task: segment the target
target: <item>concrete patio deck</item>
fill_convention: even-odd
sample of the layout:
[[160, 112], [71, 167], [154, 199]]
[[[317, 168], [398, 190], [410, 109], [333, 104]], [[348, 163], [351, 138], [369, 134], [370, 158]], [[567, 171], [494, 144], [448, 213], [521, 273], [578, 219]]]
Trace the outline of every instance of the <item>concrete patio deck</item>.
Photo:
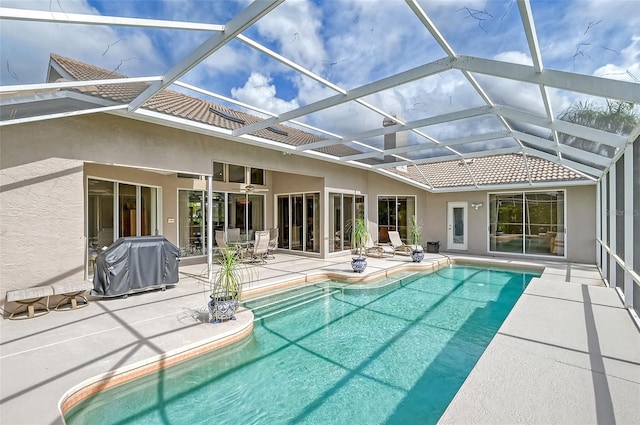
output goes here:
[[[544, 264], [546, 268], [541, 278], [533, 280], [441, 419], [441, 423], [635, 423], [640, 414], [640, 333], [614, 290], [603, 286], [595, 266], [550, 262], [544, 263], [502, 258], [478, 258], [453, 256], [461, 259], [508, 264]], [[206, 268], [202, 264], [180, 267], [180, 283], [164, 291], [150, 291], [123, 298], [92, 300], [88, 307], [68, 312], [53, 312], [41, 317], [20, 321], [0, 320], [0, 424], [61, 424], [58, 403], [70, 389], [112, 370], [148, 364], [150, 359], [166, 359], [166, 353], [173, 354], [231, 335], [239, 329], [249, 329], [253, 320], [250, 312], [239, 313], [236, 321], [213, 325], [206, 322], [207, 287], [203, 280]], [[256, 289], [277, 286], [292, 280], [302, 281], [327, 273], [353, 279], [349, 256], [320, 259], [279, 253], [268, 264], [256, 266]], [[395, 270], [411, 263], [407, 256], [370, 258], [364, 277]], [[446, 257], [427, 253], [422, 267], [429, 268]]]

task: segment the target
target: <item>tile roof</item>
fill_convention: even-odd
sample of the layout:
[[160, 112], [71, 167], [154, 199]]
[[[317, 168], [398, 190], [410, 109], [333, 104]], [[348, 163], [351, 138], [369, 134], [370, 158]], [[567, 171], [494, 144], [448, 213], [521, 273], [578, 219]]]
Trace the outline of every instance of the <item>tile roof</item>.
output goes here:
[[[523, 154], [508, 154], [506, 155], [492, 155], [466, 160], [467, 168], [461, 160], [444, 161], [407, 167], [406, 171], [391, 167], [387, 170], [435, 188], [457, 187], [473, 187], [485, 185], [514, 184], [522, 183], [585, 180], [583, 176], [555, 163], [528, 155], [527, 160], [530, 179], [527, 173], [527, 167]], [[165, 88], [143, 104], [142, 108], [231, 130], [262, 120], [259, 117]], [[128, 103], [132, 101], [148, 87], [149, 83], [131, 83], [127, 84], [101, 85], [81, 87], [74, 89], [83, 93], [122, 103]], [[51, 59], [57, 63], [75, 80], [97, 80], [127, 77], [124, 75], [55, 54], [51, 54]], [[292, 127], [276, 124], [273, 131], [267, 128], [256, 131], [250, 135], [294, 146], [299, 146], [323, 140], [320, 136]], [[317, 149], [316, 151], [340, 157], [361, 153], [348, 146], [339, 144]]]
[[[442, 161], [414, 166], [408, 166], [406, 172], [401, 169], [388, 169], [393, 172], [423, 183], [435, 188], [458, 187], [471, 187], [487, 185], [541, 183], [547, 182], [585, 180], [583, 176], [558, 164], [539, 158], [528, 155], [525, 162], [525, 156], [521, 154], [504, 154], [461, 160]], [[527, 164], [530, 175], [530, 180], [527, 174]]]
[[[226, 114], [239, 118], [250, 124], [261, 120], [256, 116], [231, 109], [221, 105], [197, 98], [173, 90], [165, 89], [148, 100], [141, 106], [145, 109], [166, 114], [231, 130], [241, 127], [245, 125], [223, 117], [211, 111], [211, 107]], [[74, 90], [87, 94], [122, 103], [128, 103], [132, 101], [148, 87], [149, 83], [131, 83], [127, 84], [102, 85], [79, 87]], [[111, 71], [55, 54], [51, 54], [51, 59], [57, 63], [71, 76], [77, 80], [97, 80], [127, 78], [126, 75]], [[267, 129], [263, 129], [250, 133], [254, 136], [294, 146], [299, 146], [323, 140], [320, 136], [305, 132], [296, 128], [277, 124], [274, 131]], [[361, 153], [344, 145], [335, 145], [330, 147], [315, 149], [320, 152], [340, 157]]]

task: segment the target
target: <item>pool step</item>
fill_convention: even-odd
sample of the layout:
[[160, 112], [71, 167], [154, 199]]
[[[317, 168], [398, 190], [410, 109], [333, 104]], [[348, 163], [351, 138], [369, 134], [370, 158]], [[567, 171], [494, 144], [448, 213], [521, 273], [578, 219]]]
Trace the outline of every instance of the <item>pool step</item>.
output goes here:
[[308, 287], [283, 293], [276, 295], [248, 301], [242, 304], [244, 307], [252, 311], [254, 315], [254, 321], [260, 320], [292, 309], [328, 296], [341, 290], [337, 288]]

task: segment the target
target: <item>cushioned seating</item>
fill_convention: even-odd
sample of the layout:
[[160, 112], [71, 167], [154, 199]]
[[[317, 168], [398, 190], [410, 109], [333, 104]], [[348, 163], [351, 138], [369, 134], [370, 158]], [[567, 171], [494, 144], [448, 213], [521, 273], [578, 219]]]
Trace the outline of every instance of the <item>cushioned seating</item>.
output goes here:
[[[31, 318], [44, 315], [49, 313], [48, 300], [49, 296], [54, 295], [53, 290], [51, 286], [43, 286], [41, 287], [36, 287], [19, 289], [7, 291], [6, 296], [6, 301], [19, 304], [8, 318], [13, 320]], [[23, 315], [20, 313], [26, 313]]]
[[53, 295], [59, 295], [63, 297], [55, 306], [54, 310], [59, 311], [65, 311], [85, 307], [89, 304], [85, 292], [94, 288], [90, 281], [83, 282], [69, 283], [60, 283], [52, 285]]

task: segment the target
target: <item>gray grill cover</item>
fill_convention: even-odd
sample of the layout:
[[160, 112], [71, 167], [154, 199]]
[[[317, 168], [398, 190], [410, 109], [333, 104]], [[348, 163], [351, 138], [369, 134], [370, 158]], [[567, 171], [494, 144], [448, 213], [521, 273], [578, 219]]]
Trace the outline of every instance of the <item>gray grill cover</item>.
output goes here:
[[147, 236], [143, 237], [124, 237], [119, 239], [96, 258], [94, 272], [92, 296], [119, 296], [155, 287], [164, 287], [165, 285], [179, 283], [178, 269], [179, 249], [162, 236]]

